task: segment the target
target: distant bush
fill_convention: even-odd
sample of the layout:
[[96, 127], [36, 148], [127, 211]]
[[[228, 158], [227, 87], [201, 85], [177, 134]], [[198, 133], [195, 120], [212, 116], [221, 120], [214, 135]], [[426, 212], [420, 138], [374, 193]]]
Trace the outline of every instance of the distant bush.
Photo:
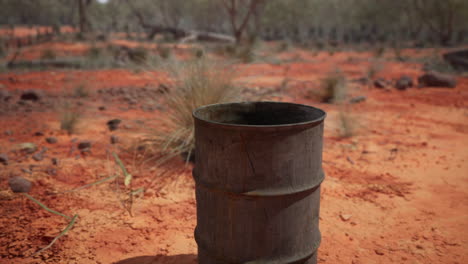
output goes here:
[[137, 64], [142, 64], [146, 62], [147, 60], [149, 55], [148, 51], [145, 47], [139, 46], [139, 47], [132, 49], [129, 53], [129, 57], [131, 61]]
[[158, 48], [157, 48], [159, 56], [164, 59], [169, 59], [171, 57], [172, 53], [172, 49], [170, 47], [163, 45], [158, 45]]
[[56, 59], [57, 56], [55, 51], [49, 48], [45, 49], [44, 49], [41, 54], [41, 59], [47, 59], [49, 60]]

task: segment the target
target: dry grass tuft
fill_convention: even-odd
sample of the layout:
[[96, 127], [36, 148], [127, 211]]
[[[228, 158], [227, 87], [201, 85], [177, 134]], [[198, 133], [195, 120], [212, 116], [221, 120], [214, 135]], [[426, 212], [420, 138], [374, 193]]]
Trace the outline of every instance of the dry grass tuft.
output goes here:
[[161, 120], [163, 129], [158, 130], [153, 132], [144, 142], [151, 155], [159, 153], [161, 155], [155, 155], [151, 159], [161, 163], [181, 155], [185, 156], [187, 161], [193, 158], [193, 152], [195, 147], [194, 136], [194, 122], [192, 116], [193, 110], [204, 105], [235, 101], [240, 98], [240, 89], [233, 85], [234, 71], [230, 68], [217, 62], [211, 61], [204, 58], [195, 59], [195, 60], [180, 62], [172, 61], [165, 67], [174, 81], [173, 86], [165, 95], [165, 99], [168, 110]]
[[346, 77], [338, 69], [336, 71], [329, 73], [326, 77], [322, 79], [321, 84], [321, 90], [319, 94], [318, 94], [322, 102], [329, 103], [333, 103], [341, 101], [345, 98], [346, 94]]
[[66, 130], [69, 134], [73, 134], [76, 130], [77, 125], [80, 119], [80, 114], [78, 110], [77, 109], [73, 109], [70, 104], [66, 102], [61, 110], [60, 117], [60, 127], [62, 130]]

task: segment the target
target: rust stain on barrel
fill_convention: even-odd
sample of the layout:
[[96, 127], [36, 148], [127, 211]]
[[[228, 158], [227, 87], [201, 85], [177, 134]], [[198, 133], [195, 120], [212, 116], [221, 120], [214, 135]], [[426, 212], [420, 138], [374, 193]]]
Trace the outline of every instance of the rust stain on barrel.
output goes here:
[[326, 115], [324, 111], [310, 106], [290, 103], [272, 102], [246, 102], [209, 105], [194, 110], [196, 149], [196, 162], [193, 174], [196, 184], [197, 214], [197, 226], [195, 232], [195, 238], [198, 245], [199, 264], [248, 263], [282, 264], [293, 263], [316, 264], [317, 260], [317, 252], [321, 236], [318, 228], [320, 201], [320, 185], [323, 180], [322, 160], [323, 124]]

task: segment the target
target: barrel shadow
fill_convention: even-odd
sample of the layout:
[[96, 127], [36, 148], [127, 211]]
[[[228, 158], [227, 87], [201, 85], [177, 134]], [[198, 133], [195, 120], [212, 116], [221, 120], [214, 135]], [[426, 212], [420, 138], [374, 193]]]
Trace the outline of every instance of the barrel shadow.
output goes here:
[[197, 262], [197, 256], [193, 254], [180, 254], [182, 255], [165, 256], [167, 255], [146, 256], [142, 256], [134, 257], [118, 261], [113, 263], [114, 264], [196, 264]]

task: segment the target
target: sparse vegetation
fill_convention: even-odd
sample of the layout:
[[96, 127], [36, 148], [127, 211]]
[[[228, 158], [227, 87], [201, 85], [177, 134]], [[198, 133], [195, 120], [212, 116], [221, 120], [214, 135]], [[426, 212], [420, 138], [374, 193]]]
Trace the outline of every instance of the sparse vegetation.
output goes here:
[[373, 60], [369, 66], [367, 73], [367, 78], [370, 80], [374, 79], [379, 72], [382, 71], [383, 67], [383, 65], [381, 61], [377, 60]]
[[339, 136], [345, 138], [352, 137], [355, 133], [356, 126], [355, 125], [355, 121], [349, 112], [342, 109], [341, 109], [338, 114]]
[[70, 134], [72, 134], [76, 132], [76, 130], [78, 123], [80, 119], [80, 112], [76, 109], [75, 109], [70, 105], [71, 104], [67, 102], [65, 103], [64, 103], [63, 107], [60, 113], [60, 127], [61, 129], [66, 131]]
[[330, 73], [326, 77], [322, 79], [321, 84], [321, 90], [318, 94], [322, 102], [331, 103], [339, 102], [343, 100], [346, 95], [346, 79], [344, 75], [338, 69], [334, 72]]
[[56, 53], [53, 49], [47, 48], [48, 49], [44, 49], [41, 53], [41, 59], [50, 60], [56, 59], [57, 57]]
[[202, 58], [184, 62], [172, 62], [166, 68], [173, 79], [173, 87], [165, 95], [168, 111], [162, 120], [162, 125], [165, 129], [154, 131], [145, 141], [154, 154], [162, 150], [162, 156], [156, 158], [160, 163], [177, 156], [185, 154], [187, 160], [191, 159], [194, 149], [194, 125], [192, 115], [193, 110], [198, 107], [205, 105], [239, 100], [240, 95], [240, 91], [232, 82], [234, 75], [234, 71], [219, 63]]
[[163, 45], [158, 45], [158, 48], [157, 48], [159, 56], [163, 59], [168, 59], [170, 58], [172, 54], [172, 50], [169, 46]]
[[440, 55], [437, 54], [432, 56], [426, 57], [421, 60], [424, 65], [425, 70], [432, 71], [434, 71], [444, 73], [457, 73], [456, 69], [453, 68], [448, 62], [443, 59]]
[[148, 50], [144, 47], [142, 46], [140, 46], [134, 49], [129, 52], [129, 57], [131, 61], [137, 64], [142, 64], [146, 62], [149, 56]]

